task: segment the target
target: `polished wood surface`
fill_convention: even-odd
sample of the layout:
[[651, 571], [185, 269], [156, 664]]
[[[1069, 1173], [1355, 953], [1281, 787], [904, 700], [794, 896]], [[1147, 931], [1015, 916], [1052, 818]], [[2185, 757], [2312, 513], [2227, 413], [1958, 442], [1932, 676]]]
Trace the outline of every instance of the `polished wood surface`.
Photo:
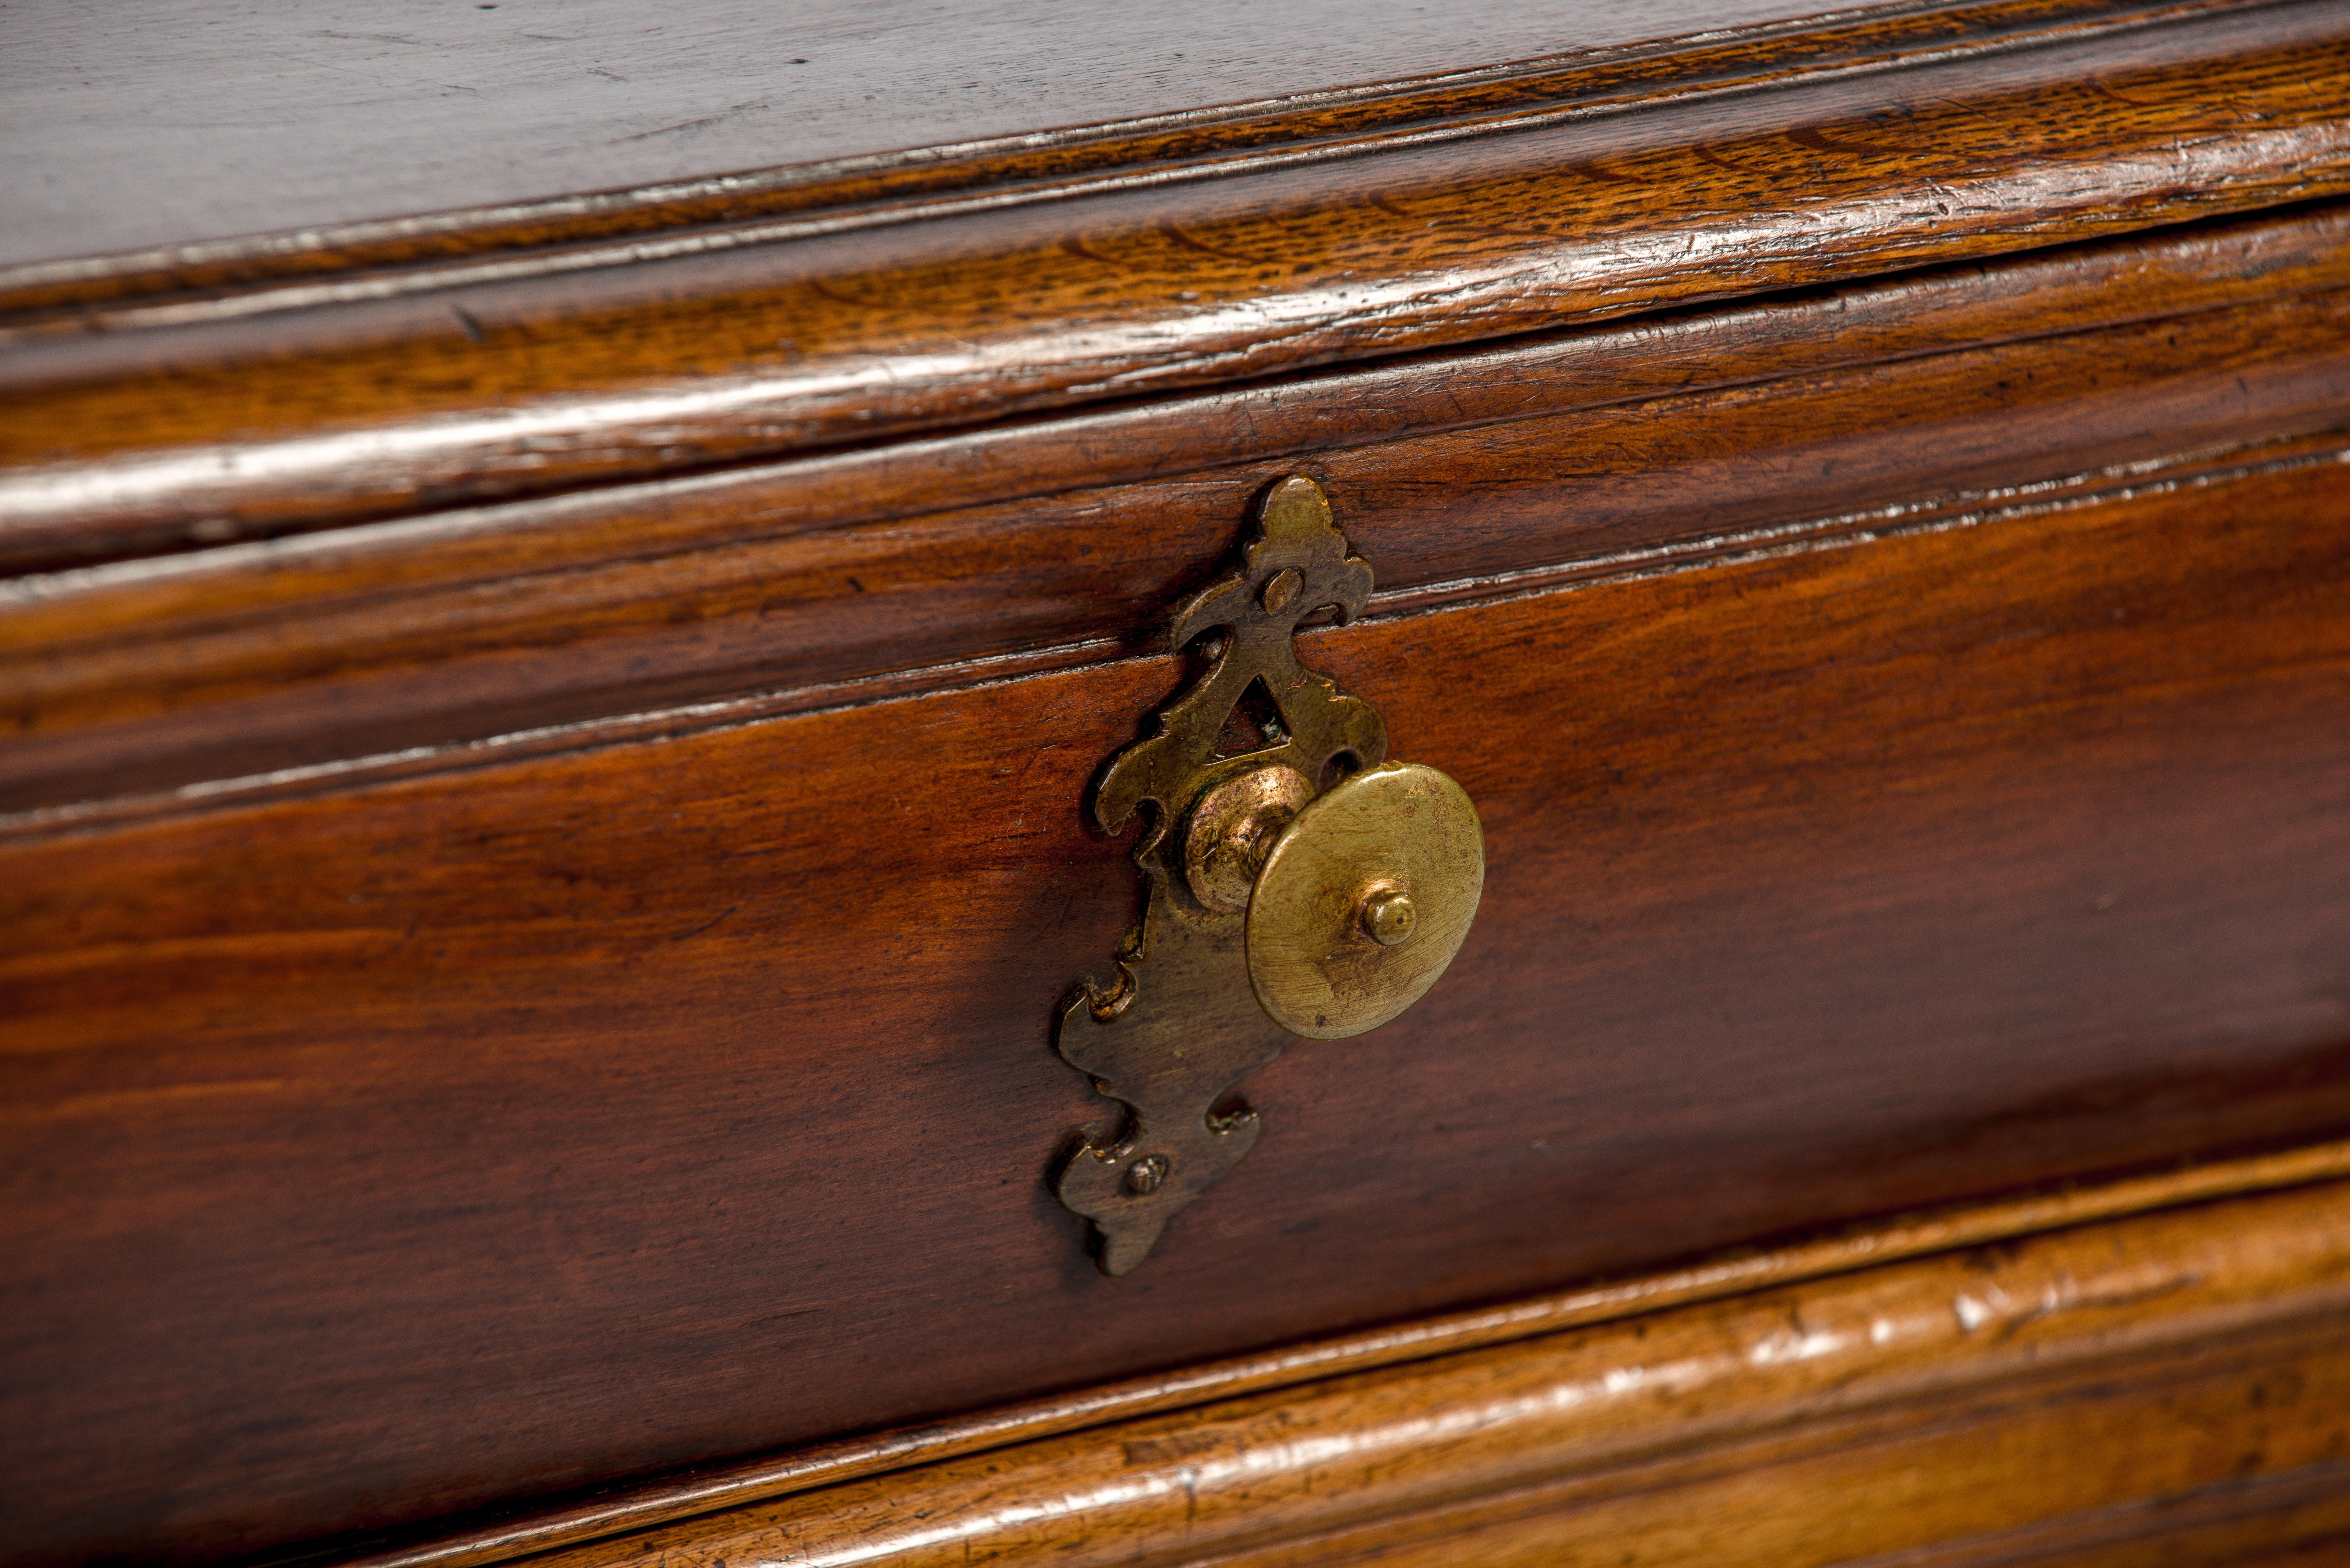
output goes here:
[[140, 554], [1034, 414], [2061, 244], [2350, 192], [2350, 4], [2240, 6], [2187, 0], [2152, 13], [2026, 0], [1865, 26], [1565, 73], [1538, 101], [1380, 128], [1334, 151], [1309, 123], [1298, 141], [1191, 161], [1181, 179], [1150, 157], [1026, 199], [998, 183], [879, 213], [858, 208], [720, 239], [694, 232], [671, 254], [647, 238], [478, 267], [409, 267], [188, 299], [68, 308], [36, 286], [0, 358], [0, 508], [58, 562]]
[[[1994, 0], [1898, 7], [1074, 130], [8, 270], [0, 288], [0, 1519], [24, 1563], [346, 1556], [453, 1568], [521, 1553], [1062, 1552], [1243, 1561], [1537, 1562], [1589, 1549], [1670, 1560], [2110, 1561], [2154, 1540], [2181, 1562], [2311, 1550], [2340, 1529], [2339, 1193], [2350, 1100], [2350, 0]], [[1187, 672], [1157, 628], [1225, 558], [1271, 483], [1302, 471], [1322, 485], [1379, 588], [1357, 623], [1309, 628], [1299, 651], [1385, 714], [1395, 753], [1458, 777], [1482, 809], [1488, 866], [1481, 918], [1451, 972], [1410, 1013], [1357, 1043], [1300, 1044], [1246, 1085], [1265, 1135], [1127, 1280], [1102, 1279], [1042, 1179], [1068, 1129], [1106, 1108], [1048, 1041], [1075, 977], [1105, 974], [1138, 903], [1129, 845], [1087, 829], [1087, 789]], [[1674, 1414], [1618, 1352], [1647, 1331], [1694, 1334], [1721, 1353]], [[1095, 1534], [1053, 1536], [1035, 1496], [1097, 1498]], [[1872, 1289], [1933, 1330], [1844, 1333]], [[1184, 1475], [1261, 1469], [1169, 1524]], [[1267, 1446], [1260, 1415], [1324, 1445]]]
[[1924, 1550], [1935, 1564], [2033, 1562], [2088, 1549], [2147, 1552], [2135, 1561], [2231, 1563], [2249, 1547], [2350, 1543], [2350, 1189], [2335, 1185], [2043, 1236], [1984, 1251], [1938, 1257], [1000, 1449], [582, 1546], [542, 1559], [551, 1568], [702, 1563], [888, 1564], [897, 1568], [1048, 1561], [1073, 1568], [1152, 1568], [1209, 1560], [1253, 1565], [1712, 1563], [1803, 1568]]
[[1689, 31], [1750, 27], [1820, 8], [1803, 0], [1585, 0], [1558, 11], [1481, 0], [1434, 8], [1400, 0], [1278, 0], [1239, 6], [1198, 0], [1045, 10], [980, 0], [916, 5], [860, 0], [797, 0], [786, 8], [726, 0], [668, 0], [656, 14], [629, 0], [371, 1], [227, 11], [201, 0], [116, 0], [102, 16], [54, 5], [0, 14], [0, 137], [12, 154], [0, 167], [0, 262], [70, 257], [484, 205], [558, 207], [616, 187], [754, 186], [772, 166], [854, 162], [910, 147], [1061, 140], [1038, 131], [1153, 115], [1184, 124], [1229, 117], [1200, 107], [1332, 96], [1319, 90], [1622, 47]]
[[[1772, 26], [1723, 26], [1738, 11], [1700, 0], [1645, 7], [1644, 26], [1669, 34], [1695, 24], [1696, 35], [1330, 92], [1311, 92], [1122, 121], [1039, 130], [1032, 119], [1017, 136], [763, 170], [671, 180], [628, 191], [569, 189], [553, 199], [388, 216], [376, 205], [366, 221], [0, 268], [0, 295], [10, 310], [234, 290], [278, 279], [338, 275], [457, 257], [512, 256], [557, 248], [574, 249], [573, 265], [610, 265], [795, 235], [745, 223], [826, 211], [837, 227], [846, 212], [882, 198], [984, 192], [988, 205], [1070, 195], [1060, 180], [1149, 165], [1204, 171], [1248, 171], [1271, 149], [1317, 162], [1377, 146], [1355, 139], [1452, 124], [1467, 129], [1531, 109], [1608, 113], [1663, 95], [1799, 86], [1829, 75], [2057, 41], [2109, 45], [2147, 26], [2277, 0], [1973, 0], [1972, 4], [1870, 6]], [[638, 242], [627, 258], [577, 248], [624, 237]], [[934, 213], [895, 210], [886, 202], [866, 217], [886, 223]], [[1606, 26], [1606, 16], [1584, 6], [1575, 23]]]
[[1793, 1285], [1858, 1269], [1999, 1242], [2087, 1223], [2340, 1179], [2350, 1172], [2350, 1144], [2334, 1143], [2200, 1164], [2174, 1171], [1905, 1218], [1779, 1248], [1744, 1250], [1695, 1267], [1625, 1279], [1458, 1314], [1442, 1314], [1027, 1402], [663, 1480], [635, 1489], [607, 1489], [587, 1501], [361, 1556], [365, 1568], [464, 1568], [730, 1510], [852, 1479], [1137, 1417], [1703, 1302]]
[[1607, 574], [1626, 552], [1718, 553], [1722, 536], [1929, 504], [1961, 509], [2018, 484], [2124, 484], [2132, 464], [2350, 422], [2350, 208], [2328, 208], [1914, 276], [1764, 305], [1572, 333], [1505, 348], [728, 472], [0, 584], [0, 685], [16, 732], [0, 755], [0, 809], [93, 811], [88, 804], [688, 703], [749, 699], [743, 717], [968, 682], [969, 679], [1097, 661], [1159, 634], [1159, 607], [1199, 585], [1230, 549], [1261, 488], [1304, 463], [1329, 488], [1379, 574], [1378, 615], [1492, 590], [1496, 573]]
[[1098, 1105], [1048, 1050], [1045, 1024], [1068, 976], [1099, 969], [1133, 909], [1121, 846], [1086, 836], [1076, 807], [1094, 766], [1175, 683], [1174, 659], [1149, 656], [842, 708], [512, 760], [456, 754], [425, 777], [317, 777], [94, 831], [18, 832], [0, 851], [10, 919], [12, 1376], [10, 1506], [29, 1542], [173, 1542], [187, 1556], [437, 1513], [959, 1409], [1631, 1268], [1856, 1216], [2336, 1130], [2350, 1120], [2331, 953], [2350, 942], [2345, 589], [2350, 510], [2338, 455], [2305, 452], [2221, 475], [2134, 473], [2126, 492], [1737, 547], [1725, 558], [1308, 634], [1305, 658], [1381, 699], [1399, 751], [1452, 773], [1481, 804], [1491, 864], [1481, 920], [1443, 987], [1365, 1041], [1292, 1052], [1249, 1086], [1268, 1129], [1253, 1158], [1172, 1229], [1145, 1275], [1105, 1282], [1037, 1179], [1062, 1131]]

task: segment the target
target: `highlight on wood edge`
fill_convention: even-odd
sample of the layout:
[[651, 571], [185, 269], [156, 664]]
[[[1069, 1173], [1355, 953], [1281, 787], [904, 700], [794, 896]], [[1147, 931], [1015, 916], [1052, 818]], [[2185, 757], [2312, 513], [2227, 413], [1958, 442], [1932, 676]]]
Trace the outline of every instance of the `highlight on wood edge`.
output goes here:
[[[2134, 1421], [2178, 1372], [2176, 1355], [2270, 1335], [2282, 1346], [2243, 1362], [2313, 1386], [2283, 1397], [2253, 1460], [2223, 1443], [2172, 1443], [2159, 1421], [2131, 1450], [2137, 1467], [2058, 1467], [1984, 1494], [1955, 1518], [1973, 1535], [2197, 1487], [2325, 1464], [2350, 1477], [2350, 1183], [2334, 1182], [2029, 1237], [2001, 1247], [1892, 1262], [1785, 1290], [1690, 1304], [1569, 1334], [1544, 1335], [881, 1475], [560, 1552], [546, 1568], [693, 1560], [962, 1563], [970, 1548], [994, 1555], [1046, 1552], [1066, 1568], [1279, 1556], [1282, 1542], [1343, 1532], [1383, 1544], [1382, 1522], [1653, 1463], [1655, 1475], [1596, 1485], [1597, 1502], [1619, 1490], [1703, 1483], [1662, 1461], [1695, 1451], [1738, 1449], [1737, 1467], [1776, 1464], [1852, 1441], [1832, 1423], [1880, 1421], [1891, 1449], [1953, 1417], [1988, 1427], [1988, 1448], [2031, 1447], [2043, 1427], [2065, 1428], [2079, 1385], [2134, 1376], [2157, 1391], [2121, 1403]], [[1893, 1518], [1865, 1546], [1883, 1552], [1950, 1540], [1947, 1533], [1908, 1534]], [[2034, 1398], [1991, 1401], [1988, 1413], [1951, 1412], [2003, 1385], [2029, 1380]], [[2210, 1397], [2262, 1399], [2230, 1363]], [[1783, 1526], [1817, 1530], [1809, 1500]], [[1775, 1433], [1760, 1455], [1742, 1444]]]
[[[2116, 6], [2105, 0], [1991, 0], [1970, 5], [1920, 7], [1897, 3], [1414, 78], [960, 144], [663, 182], [626, 189], [331, 224], [0, 267], [0, 316], [125, 306], [144, 297], [235, 293], [403, 268], [406, 287], [450, 287], [448, 274], [494, 259], [560, 252], [557, 266], [581, 265], [580, 247], [623, 241], [604, 264], [621, 266], [660, 256], [655, 236], [675, 233], [685, 249], [770, 241], [775, 225], [891, 198], [921, 198], [927, 209], [966, 191], [993, 204], [1008, 185], [1030, 200], [1052, 200], [1066, 179], [1101, 180], [1128, 167], [1160, 181], [1169, 161], [1229, 162], [1294, 146], [1326, 153], [1334, 138], [1368, 139], [1433, 119], [1467, 120], [1479, 135], [1595, 99], [1617, 109], [1648, 97], [1680, 102], [1692, 91], [1728, 93], [1849, 74], [1856, 65], [1895, 62], [1929, 43], [1941, 58], [1960, 48], [2009, 52], [2035, 36], [2065, 45], [2199, 18], [2216, 9], [2206, 2]], [[873, 219], [898, 220], [886, 204]]]
[[367, 1552], [350, 1560], [349, 1568], [470, 1568], [756, 1505], [858, 1480], [1246, 1397], [1573, 1331], [1974, 1248], [2350, 1179], [2350, 1139], [1908, 1217], [1784, 1247], [1736, 1254], [1711, 1262], [1282, 1349], [948, 1420], [827, 1443], [772, 1459], [701, 1471], [690, 1480], [652, 1483], [501, 1525]]

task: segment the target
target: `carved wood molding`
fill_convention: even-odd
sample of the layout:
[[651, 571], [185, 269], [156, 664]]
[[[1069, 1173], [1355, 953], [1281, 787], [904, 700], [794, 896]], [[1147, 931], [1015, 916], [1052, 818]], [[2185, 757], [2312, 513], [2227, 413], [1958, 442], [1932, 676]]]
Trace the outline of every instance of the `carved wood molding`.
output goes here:
[[1942, 1563], [2007, 1562], [2050, 1545], [2144, 1549], [2178, 1532], [2202, 1535], [2203, 1562], [2240, 1562], [2249, 1550], [2341, 1541], [2350, 1530], [2350, 1185], [2334, 1185], [2066, 1231], [1218, 1405], [905, 1471], [555, 1554], [543, 1568], [676, 1568], [715, 1562], [962, 1568], [972, 1562], [1048, 1560], [1065, 1568], [1170, 1568], [1208, 1560], [1229, 1565], [1520, 1565], [1639, 1561], [1803, 1568], [1931, 1550]]

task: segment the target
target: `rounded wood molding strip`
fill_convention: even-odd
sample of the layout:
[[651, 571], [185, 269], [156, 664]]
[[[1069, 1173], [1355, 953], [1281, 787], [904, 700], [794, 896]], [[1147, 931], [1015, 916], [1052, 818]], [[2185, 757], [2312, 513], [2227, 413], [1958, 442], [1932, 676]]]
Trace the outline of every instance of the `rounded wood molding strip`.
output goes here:
[[[1626, 324], [1474, 354], [1347, 371], [1304, 386], [1228, 393], [684, 480], [621, 486], [0, 583], [0, 687], [17, 720], [0, 773], [0, 812], [40, 811], [413, 753], [593, 723], [692, 722], [683, 710], [747, 716], [986, 680], [1135, 651], [1131, 604], [1176, 592], [1222, 550], [1262, 485], [1303, 464], [1327, 487], [1382, 575], [1378, 613], [1668, 557], [1682, 562], [1828, 527], [2131, 483], [2262, 460], [2241, 444], [2344, 427], [2350, 312], [2350, 209], [2338, 205], [1646, 325]], [[1451, 511], [1473, 475], [1471, 514]]]
[[2293, 1502], [2334, 1497], [2333, 1535], [2350, 1517], [2350, 1189], [2341, 1184], [2186, 1213], [2138, 1218], [1518, 1343], [929, 1466], [555, 1554], [546, 1568], [675, 1568], [709, 1563], [946, 1568], [1048, 1559], [1062, 1568], [1304, 1567], [1680, 1562], [1739, 1568], [1822, 1568], [1921, 1549], [1998, 1563], [2036, 1534], [2159, 1538], [2177, 1503], [2203, 1504], [2248, 1482], [2281, 1483]]
[[[1094, 1563], [1076, 1543], [1096, 1535], [1115, 1563], [1141, 1563], [1135, 1542], [1176, 1534], [1185, 1544], [1147, 1561], [1187, 1562], [1222, 1548], [1198, 1535], [1196, 1473], [1211, 1469], [1235, 1489], [1225, 1501], [1233, 1544], [1256, 1539], [1260, 1509], [1294, 1534], [1456, 1493], [1501, 1491], [1541, 1478], [1497, 1472], [1521, 1448], [1544, 1466], [1597, 1468], [1635, 1449], [1721, 1434], [1707, 1411], [1748, 1428], [1858, 1407], [1878, 1392], [1911, 1397], [2056, 1363], [2284, 1322], [2350, 1305], [2350, 1141], [2338, 1141], [1922, 1216], [1676, 1270], [1282, 1349], [691, 1475], [424, 1543], [360, 1552], [350, 1568], [465, 1568], [575, 1546], [548, 1566], [666, 1562], [671, 1546], [702, 1562], [963, 1563], [965, 1548], [1054, 1550], [1055, 1563]], [[1394, 1443], [1446, 1445], [1488, 1422], [1557, 1425], [1476, 1450], [1458, 1475], [1414, 1464], [1394, 1498], [1378, 1497]], [[1417, 1363], [1385, 1451], [1354, 1434], [1360, 1376]], [[1706, 1366], [1660, 1384], [1662, 1405], [1619, 1397], [1651, 1376], [1662, 1343], [1685, 1327], [1712, 1347]], [[1329, 1511], [1307, 1501], [1328, 1482], [1297, 1411], [1330, 1410], [1338, 1464], [1362, 1463]], [[1015, 1501], [1063, 1499], [1027, 1525]], [[1281, 1400], [1197, 1409], [1329, 1381]], [[1783, 1289], [1842, 1277], [1848, 1282], [1791, 1298]], [[1615, 1324], [1600, 1338], [1523, 1343]], [[1087, 1507], [1072, 1492], [1077, 1469], [1096, 1490]], [[1523, 1368], [1539, 1386], [1492, 1392]], [[1898, 1324], [1892, 1334], [1850, 1333], [1860, 1321]], [[919, 1467], [859, 1490], [843, 1483]], [[1139, 1423], [1131, 1433], [1074, 1435], [1119, 1423]], [[1986, 1256], [1941, 1257], [2008, 1242]]]
[[1471, 350], [1336, 369], [1299, 379], [980, 429], [945, 440], [882, 443], [701, 475], [445, 511], [274, 540], [53, 571], [26, 569], [67, 541], [13, 516], [0, 530], [0, 649], [67, 647], [185, 621], [561, 573], [966, 508], [1209, 472], [1240, 462], [1277, 462], [1721, 390], [2196, 317], [2334, 294], [2350, 286], [2350, 202], [1861, 282], [1815, 293], [1548, 334]]
[[0, 353], [0, 503], [11, 531], [86, 561], [664, 473], [1133, 399], [2099, 237], [2350, 192], [2350, 3], [2302, 4], [2132, 10], [2126, 38], [2086, 39], [2074, 29], [2106, 8], [2058, 9], [2029, 35], [2006, 28], [2002, 8], [1920, 15], [1957, 34], [1929, 49], [1899, 26], [1871, 54], [1864, 26], [1837, 67], [1787, 90], [1661, 88], [1638, 100], [1380, 132], [1361, 148], [1082, 183], [1041, 204], [904, 211], [885, 226], [781, 231], [735, 247], [568, 270], [544, 257], [512, 271], [318, 294], [142, 306], [32, 322]]

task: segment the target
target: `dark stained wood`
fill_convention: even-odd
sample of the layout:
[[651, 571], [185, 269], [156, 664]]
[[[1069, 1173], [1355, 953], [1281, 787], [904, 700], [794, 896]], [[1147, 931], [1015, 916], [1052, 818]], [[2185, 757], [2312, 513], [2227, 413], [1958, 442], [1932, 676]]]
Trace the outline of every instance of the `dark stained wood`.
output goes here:
[[1186, 125], [1236, 118], [1198, 106], [1369, 98], [1379, 90], [1309, 91], [1480, 67], [1553, 54], [1623, 55], [1627, 45], [1699, 29], [1771, 35], [1766, 24], [1817, 8], [1795, 0], [1593, 0], [1554, 14], [1496, 0], [1430, 6], [1339, 0], [1041, 11], [981, 2], [903, 7], [842, 0], [798, 0], [784, 8], [725, 0], [671, 0], [656, 14], [626, 0], [567, 0], [563, 6], [373, 0], [364, 7], [224, 12], [200, 0], [121, 0], [104, 16], [56, 8], [0, 22], [8, 67], [0, 130], [13, 155], [0, 170], [0, 259], [12, 263], [365, 221], [459, 205], [562, 212], [579, 193], [650, 184], [674, 202], [688, 191], [777, 182], [768, 166], [907, 163], [873, 156], [912, 146], [1067, 141], [1038, 130], [1157, 116]]
[[17, 732], [0, 756], [0, 807], [21, 811], [497, 735], [669, 704], [755, 697], [754, 712], [839, 703], [859, 680], [900, 691], [970, 679], [969, 659], [1014, 659], [1000, 673], [1097, 658], [1158, 629], [1154, 606], [1195, 585], [1230, 546], [1256, 492], [1303, 461], [1323, 480], [1380, 577], [1377, 614], [1422, 607], [1448, 584], [1514, 572], [1604, 570], [1621, 552], [1671, 547], [1693, 558], [1763, 528], [1821, 527], [1886, 506], [1963, 508], [2019, 483], [2126, 484], [2131, 463], [2350, 423], [2350, 209], [2329, 209], [1841, 290], [1780, 304], [1611, 327], [1478, 355], [1384, 366], [1323, 379], [673, 483], [450, 514], [441, 519], [30, 581], [0, 591], [0, 690]]
[[[1878, 67], [1920, 53], [1946, 58], [2049, 41], [2107, 42], [2163, 21], [2241, 8], [2247, 1], [2002, 0], [1944, 5], [1865, 7], [1812, 19], [1736, 28], [1731, 10], [1708, 0], [1695, 6], [1648, 5], [1641, 11], [1648, 45], [1601, 48], [1330, 92], [1298, 93], [1291, 74], [1279, 99], [1201, 109], [1197, 99], [1173, 114], [1046, 130], [1031, 116], [1014, 136], [608, 190], [615, 164], [551, 198], [384, 217], [379, 205], [359, 223], [306, 223], [298, 230], [204, 242], [183, 231], [154, 250], [0, 267], [0, 311], [19, 312], [246, 289], [281, 279], [379, 272], [426, 263], [563, 250], [591, 254], [597, 244], [632, 240], [638, 259], [775, 235], [758, 224], [815, 213], [889, 217], [891, 201], [981, 193], [989, 204], [1066, 195], [1064, 181], [1132, 168], [1180, 164], [1323, 144], [1436, 124], [1461, 125], [1537, 109], [1617, 109], [1657, 96], [1799, 85], [1821, 74]], [[1584, 27], [1607, 25], [1588, 5], [1563, 22]], [[353, 122], [347, 119], [316, 130], [337, 137]], [[145, 148], [147, 158], [172, 157], [180, 149]], [[1694, 21], [1700, 36], [1669, 36]]]
[[[1071, 78], [1093, 123], [1044, 130], [958, 104], [954, 143], [915, 148], [941, 49], [905, 66], [906, 104], [852, 109], [729, 177], [652, 138], [593, 181], [473, 187], [453, 165], [418, 216], [338, 147], [406, 157], [363, 113], [296, 150], [343, 171], [357, 222], [220, 240], [155, 213], [163, 247], [0, 271], [0, 1554], [29, 1564], [374, 1553], [380, 1568], [556, 1560], [1238, 1563], [1888, 1562], [2254, 1561], [2342, 1539], [2350, 1059], [2350, 0], [1975, 0], [1883, 8], [1482, 67], [1459, 12], [1393, 16], [1261, 68], [1291, 97], [1198, 109], [1181, 84], [1240, 67], [1210, 53], [1156, 87]], [[1163, 612], [1223, 561], [1268, 483], [1303, 469], [1323, 483], [1381, 589], [1359, 623], [1309, 630], [1301, 651], [1383, 710], [1396, 754], [1453, 774], [1481, 805], [1491, 861], [1482, 917], [1452, 973], [1399, 1023], [1345, 1045], [1299, 1044], [1245, 1085], [1265, 1135], [1131, 1278], [1103, 1279], [1040, 1179], [1070, 1126], [1112, 1114], [1047, 1037], [1073, 981], [1106, 971], [1139, 896], [1125, 846], [1084, 827], [1088, 781], [1183, 677]], [[1727, 18], [1673, 1], [1575, 24], [1672, 32]], [[125, 170], [125, 188], [204, 158], [201, 136]]]
[[462, 1568], [761, 1502], [837, 1481], [1172, 1410], [1701, 1302], [1715, 1301], [1918, 1257], [2204, 1201], [2338, 1179], [2350, 1171], [2350, 1143], [2338, 1142], [2205, 1163], [2172, 1171], [1918, 1215], [1777, 1248], [1746, 1250], [1697, 1265], [1399, 1324], [979, 1412], [921, 1426], [868, 1435], [629, 1489], [605, 1489], [583, 1501], [363, 1555], [367, 1568]]
[[1162, 1568], [1205, 1560], [1268, 1568], [1374, 1563], [1432, 1567], [1690, 1563], [1802, 1568], [1919, 1552], [1932, 1564], [1991, 1564], [2135, 1547], [2135, 1561], [2235, 1563], [2225, 1551], [2344, 1540], [2350, 1519], [2350, 1194], [2334, 1186], [2042, 1237], [1998, 1251], [1939, 1257], [998, 1450], [584, 1546], [546, 1559], [549, 1568], [675, 1567], [720, 1561], [927, 1568], [1047, 1561], [1075, 1568]]
[[21, 831], [1, 848], [8, 1080], [5, 1510], [33, 1562], [109, 1552], [192, 1561], [803, 1441], [1658, 1263], [1776, 1232], [2350, 1127], [2337, 954], [2349, 950], [2350, 499], [2338, 457], [2305, 456], [2227, 476], [2137, 474], [2135, 495], [1937, 520], [1871, 543], [1848, 537], [1309, 634], [1306, 657], [1381, 701], [1399, 753], [1452, 772], [1481, 803], [1492, 864], [1481, 922], [1446, 983], [1398, 1024], [1344, 1048], [1302, 1047], [1249, 1084], [1268, 1131], [1252, 1158], [1178, 1223], [1144, 1274], [1104, 1281], [1037, 1179], [1061, 1129], [1099, 1107], [1046, 1046], [1051, 1009], [1076, 974], [1100, 971], [1133, 903], [1120, 846], [1086, 837], [1076, 807], [1092, 770], [1176, 679], [1155, 656], [642, 742], [513, 761], [449, 756], [434, 775], [307, 786], [95, 831]]
[[20, 528], [80, 559], [139, 554], [1066, 409], [2098, 237], [2350, 191], [2350, 4], [2177, 5], [2118, 31], [2079, 30], [2108, 10], [2041, 12], [2034, 32], [1991, 5], [1939, 51], [1907, 31], [1836, 38], [1826, 63], [1768, 91], [1669, 79], [1616, 103], [1554, 102], [1366, 134], [1343, 155], [1315, 143], [1186, 170], [1142, 165], [1033, 201], [906, 208], [884, 222], [818, 223], [663, 255], [637, 243], [475, 271], [424, 269], [30, 321], [0, 359], [0, 505]]

